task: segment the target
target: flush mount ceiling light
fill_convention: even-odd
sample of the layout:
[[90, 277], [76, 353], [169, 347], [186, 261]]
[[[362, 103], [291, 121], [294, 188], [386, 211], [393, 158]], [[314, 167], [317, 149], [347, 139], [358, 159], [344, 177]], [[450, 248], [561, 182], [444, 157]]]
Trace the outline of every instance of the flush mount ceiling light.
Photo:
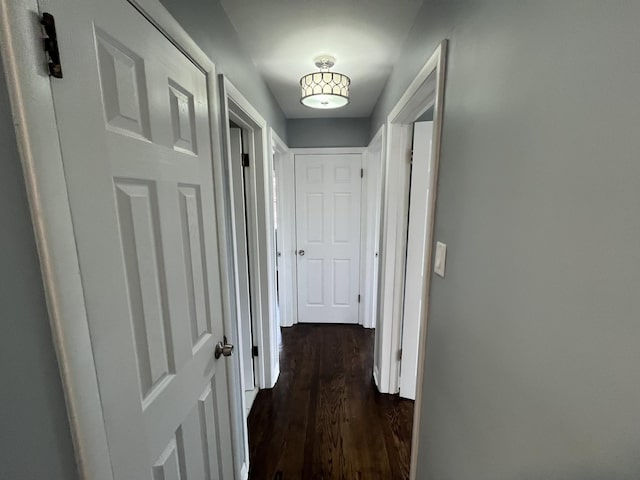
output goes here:
[[329, 71], [329, 69], [335, 65], [335, 58], [326, 55], [316, 58], [314, 61], [320, 72], [309, 73], [300, 79], [301, 93], [301, 103], [307, 107], [319, 109], [330, 109], [339, 108], [345, 106], [349, 103], [349, 89], [351, 81], [349, 77], [343, 74]]

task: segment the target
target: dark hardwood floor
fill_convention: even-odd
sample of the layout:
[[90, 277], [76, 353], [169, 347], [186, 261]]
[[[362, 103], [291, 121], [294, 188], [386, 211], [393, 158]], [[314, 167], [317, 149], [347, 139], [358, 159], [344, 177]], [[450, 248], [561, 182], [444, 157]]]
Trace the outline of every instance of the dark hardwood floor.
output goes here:
[[283, 330], [283, 349], [281, 355], [281, 371], [278, 383], [273, 390], [260, 390], [248, 419], [251, 463], [250, 480], [347, 480], [408, 479], [413, 402], [377, 392], [372, 379], [374, 331], [357, 326], [300, 324]]

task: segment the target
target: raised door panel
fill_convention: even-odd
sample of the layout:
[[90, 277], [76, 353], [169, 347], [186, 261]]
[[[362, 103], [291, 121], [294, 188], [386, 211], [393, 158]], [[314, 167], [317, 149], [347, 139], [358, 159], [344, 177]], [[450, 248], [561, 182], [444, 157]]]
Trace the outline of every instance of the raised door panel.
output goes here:
[[217, 423], [215, 391], [211, 386], [207, 386], [182, 422], [170, 437], [167, 444], [153, 464], [152, 468], [153, 480], [173, 479], [178, 480], [215, 480], [223, 478], [220, 466], [220, 453], [217, 436], [218, 423]]
[[[352, 225], [353, 195], [351, 192], [333, 193], [333, 200], [332, 211], [333, 215], [332, 222], [332, 241], [334, 245], [339, 244], [349, 244], [353, 242], [354, 238], [354, 231], [358, 225]], [[359, 202], [359, 198], [356, 200]]]
[[164, 277], [165, 273], [159, 250], [159, 236], [157, 194], [152, 182], [136, 182], [119, 179], [115, 181], [119, 224], [126, 275], [131, 328], [135, 346], [141, 393], [143, 404], [175, 374], [175, 365], [173, 353], [173, 341], [165, 301], [166, 287]]
[[310, 258], [306, 260], [306, 271], [305, 288], [306, 292], [305, 305], [313, 307], [321, 307], [326, 305], [324, 289], [325, 279], [325, 263], [323, 258]]
[[304, 213], [305, 216], [303, 221], [306, 225], [306, 230], [304, 233], [303, 242], [310, 244], [323, 244], [325, 240], [324, 227], [324, 193], [313, 192], [315, 193], [306, 193]]
[[178, 189], [179, 193], [180, 213], [185, 272], [186, 277], [189, 313], [189, 324], [194, 352], [201, 346], [202, 342], [211, 332], [211, 317], [207, 293], [208, 289], [208, 282], [205, 268], [206, 262], [204, 249], [203, 226], [200, 191], [199, 186], [195, 185], [181, 185]]
[[146, 80], [143, 59], [110, 35], [97, 28], [95, 32], [103, 105], [107, 128], [122, 133], [150, 140], [150, 129]]
[[338, 259], [340, 258], [333, 258], [332, 278], [333, 288], [332, 307], [349, 307], [353, 301], [351, 297], [353, 289], [351, 283], [351, 278], [352, 262], [350, 258]]
[[194, 99], [193, 94], [173, 80], [169, 79], [169, 95], [171, 111], [171, 118], [173, 138], [173, 148], [184, 153], [197, 155], [197, 148]]

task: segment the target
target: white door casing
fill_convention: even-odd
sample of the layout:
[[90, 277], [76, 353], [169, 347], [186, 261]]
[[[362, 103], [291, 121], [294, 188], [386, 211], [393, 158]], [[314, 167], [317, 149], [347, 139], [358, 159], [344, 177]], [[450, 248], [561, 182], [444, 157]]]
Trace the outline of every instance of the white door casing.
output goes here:
[[298, 292], [298, 321], [304, 323], [358, 323], [359, 295], [361, 172], [361, 154], [301, 154], [295, 156], [296, 190], [296, 226], [298, 255], [297, 266]]
[[384, 142], [385, 128], [383, 125], [378, 131], [367, 148], [368, 161], [374, 166], [377, 172], [375, 186], [371, 185], [372, 182], [370, 178], [368, 186], [369, 191], [375, 188], [375, 202], [370, 202], [367, 206], [369, 214], [373, 213], [375, 217], [373, 228], [373, 238], [369, 239], [368, 255], [373, 256], [374, 260], [369, 269], [367, 285], [364, 290], [370, 292], [369, 298], [365, 297], [364, 308], [375, 330], [373, 366], [373, 379], [379, 390], [381, 385], [380, 378], [382, 355], [382, 338], [384, 331], [382, 317], [379, 312], [379, 308], [381, 296], [380, 287], [380, 267], [383, 256], [382, 246], [383, 242], [383, 201], [385, 180], [384, 175]]
[[409, 215], [406, 254], [407, 258], [405, 274], [402, 333], [402, 352], [399, 391], [401, 397], [415, 400], [418, 363], [418, 353], [420, 332], [423, 327], [423, 301], [426, 282], [425, 276], [430, 272], [425, 272], [428, 235], [432, 228], [430, 187], [433, 181], [431, 177], [433, 171], [431, 157], [433, 122], [415, 122], [413, 134], [413, 155], [410, 185]]
[[280, 300], [280, 326], [287, 327], [297, 323], [297, 295], [296, 278], [295, 209], [295, 184], [294, 155], [290, 153], [288, 148], [272, 129], [271, 131], [271, 141], [274, 153], [274, 165], [276, 178], [278, 219], [277, 246], [278, 281]]
[[242, 132], [240, 128], [230, 128], [230, 152], [232, 157], [231, 170], [232, 219], [232, 227], [235, 232], [234, 253], [236, 289], [237, 293], [238, 329], [238, 353], [242, 370], [242, 383], [244, 391], [253, 391], [255, 387], [254, 365], [252, 353], [253, 340], [252, 333], [252, 324], [247, 237], [246, 222], [244, 179], [242, 161], [243, 148], [242, 143]]
[[[376, 330], [376, 342], [379, 355], [377, 386], [382, 393], [398, 393], [400, 362], [398, 354], [401, 348], [402, 320], [408, 215], [409, 183], [409, 163], [414, 122], [427, 110], [433, 106], [434, 129], [432, 151], [436, 177], [441, 133], [447, 41], [443, 40], [409, 86], [387, 117], [384, 146], [385, 156], [385, 182], [383, 190], [383, 241], [380, 266], [378, 314], [382, 331]], [[419, 404], [426, 339], [426, 329], [422, 329], [419, 341], [419, 350], [415, 418], [419, 418], [420, 412]], [[433, 185], [429, 194], [435, 199], [430, 205], [435, 205], [436, 189]], [[412, 454], [412, 472], [414, 472], [416, 457]], [[414, 429], [413, 445], [416, 445], [417, 433]], [[428, 299], [429, 292], [427, 287], [422, 294]], [[429, 253], [425, 259], [429, 263], [431, 259]]]
[[51, 83], [72, 217], [112, 468], [115, 479], [148, 478], [233, 478], [227, 377], [223, 362], [214, 361], [214, 344], [223, 337], [220, 267], [218, 262], [209, 114], [206, 76], [127, 2], [41, 2], [56, 16], [65, 72], [65, 80]]
[[379, 256], [381, 239], [381, 194], [383, 158], [382, 153], [382, 144], [383, 128], [381, 128], [368, 147], [363, 157], [364, 170], [363, 189], [367, 190], [363, 196], [364, 202], [362, 206], [366, 229], [362, 231], [363, 261], [361, 268], [364, 280], [361, 286], [362, 297], [361, 312], [361, 324], [367, 328], [377, 328], [378, 276]]

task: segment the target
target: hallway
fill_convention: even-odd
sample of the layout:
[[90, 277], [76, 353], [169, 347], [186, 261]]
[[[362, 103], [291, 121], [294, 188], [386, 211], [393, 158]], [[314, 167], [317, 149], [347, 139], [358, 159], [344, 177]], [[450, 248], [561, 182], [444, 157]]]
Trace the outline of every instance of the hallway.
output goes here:
[[374, 331], [359, 326], [299, 324], [283, 330], [283, 346], [281, 356], [281, 375], [274, 389], [261, 390], [256, 399], [249, 417], [249, 432], [251, 467], [250, 478], [254, 480], [345, 479], [408, 479], [413, 402], [377, 393], [372, 378]]

